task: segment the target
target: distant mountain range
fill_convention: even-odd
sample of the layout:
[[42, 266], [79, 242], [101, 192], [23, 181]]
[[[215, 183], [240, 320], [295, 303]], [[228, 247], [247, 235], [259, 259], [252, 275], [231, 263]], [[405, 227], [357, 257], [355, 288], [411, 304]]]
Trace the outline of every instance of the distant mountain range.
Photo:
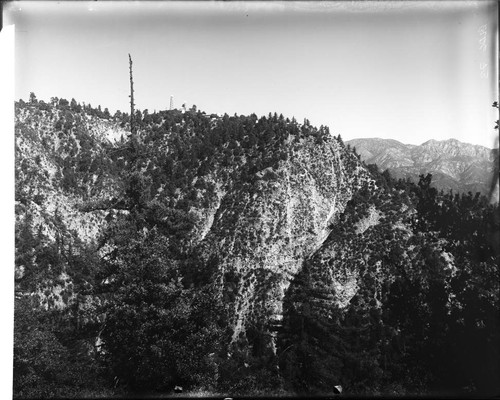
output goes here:
[[490, 195], [492, 179], [494, 175], [494, 167], [498, 160], [498, 149], [490, 149], [483, 146], [465, 143], [452, 139], [442, 141], [430, 140], [420, 145], [404, 144], [396, 140], [375, 138], [365, 138], [346, 141], [351, 147], [355, 147], [362, 160], [367, 164], [377, 164], [381, 171], [388, 169], [392, 176], [396, 178], [409, 178], [417, 182], [420, 174], [432, 173], [433, 177], [433, 183], [436, 188], [446, 191], [452, 190], [456, 192], [480, 192], [486, 195]]

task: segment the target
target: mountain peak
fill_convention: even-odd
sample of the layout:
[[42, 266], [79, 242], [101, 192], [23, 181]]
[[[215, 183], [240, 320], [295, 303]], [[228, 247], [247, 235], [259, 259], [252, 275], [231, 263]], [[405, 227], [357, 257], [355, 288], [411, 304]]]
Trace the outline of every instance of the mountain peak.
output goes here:
[[449, 139], [440, 140], [432, 139], [428, 140], [421, 144], [422, 146], [425, 145], [445, 143], [462, 143], [457, 139], [453, 138], [449, 138]]

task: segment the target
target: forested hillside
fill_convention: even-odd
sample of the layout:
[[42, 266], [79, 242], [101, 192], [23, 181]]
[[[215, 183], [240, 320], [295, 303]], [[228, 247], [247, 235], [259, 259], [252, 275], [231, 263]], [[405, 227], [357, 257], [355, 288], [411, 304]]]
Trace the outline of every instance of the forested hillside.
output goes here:
[[130, 134], [129, 115], [55, 98], [46, 103], [33, 97], [16, 103], [16, 278], [14, 366], [14, 395], [18, 397], [79, 397], [152, 392], [170, 395], [175, 385], [181, 385], [187, 393], [249, 395], [331, 394], [336, 384], [350, 394], [497, 393], [499, 367], [498, 208], [479, 195], [442, 194], [431, 187], [431, 175], [422, 175], [419, 185], [380, 173], [375, 165], [364, 166], [355, 153], [323, 126], [319, 128], [271, 113], [266, 117], [208, 115], [198, 110], [149, 112], [137, 110], [134, 116], [137, 132]]
[[440, 194], [430, 186], [432, 175], [421, 176], [418, 185], [405, 181], [394, 181], [388, 173], [381, 174], [374, 164], [370, 169], [376, 181], [377, 191], [368, 185], [355, 194], [321, 250], [307, 260], [292, 284], [285, 300], [285, 320], [280, 346], [283, 350], [280, 361], [285, 379], [293, 389], [303, 393], [326, 393], [334, 381], [355, 394], [467, 395], [500, 393], [497, 376], [500, 371], [499, 276], [498, 206], [488, 205], [488, 199], [477, 195]]

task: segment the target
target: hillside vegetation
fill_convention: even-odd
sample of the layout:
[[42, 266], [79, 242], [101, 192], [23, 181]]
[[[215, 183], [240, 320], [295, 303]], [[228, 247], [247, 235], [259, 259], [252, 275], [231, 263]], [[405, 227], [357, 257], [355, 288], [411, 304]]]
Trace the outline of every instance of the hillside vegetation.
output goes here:
[[432, 176], [423, 174], [418, 185], [406, 180], [397, 181], [374, 165], [364, 166], [359, 157], [325, 127], [316, 127], [274, 114], [265, 117], [208, 115], [193, 108], [187, 111], [135, 112], [136, 134], [129, 134], [129, 115], [55, 98], [48, 104], [33, 97], [16, 103], [16, 281], [14, 365], [14, 396], [19, 397], [78, 397], [150, 392], [170, 394], [176, 384], [193, 393], [254, 395], [263, 394], [331, 394], [334, 386], [340, 384], [348, 394], [407, 394], [439, 392], [497, 393], [499, 327], [498, 270], [498, 209], [479, 195], [442, 194], [431, 187]]

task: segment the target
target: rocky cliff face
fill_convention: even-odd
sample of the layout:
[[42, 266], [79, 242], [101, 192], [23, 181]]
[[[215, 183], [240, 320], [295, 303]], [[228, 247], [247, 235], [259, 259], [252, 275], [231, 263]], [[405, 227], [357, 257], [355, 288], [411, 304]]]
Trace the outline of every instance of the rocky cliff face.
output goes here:
[[[372, 138], [368, 139], [356, 139], [346, 142], [356, 149], [362, 160], [369, 164], [377, 164], [381, 170], [388, 169], [395, 178], [409, 178], [417, 182], [420, 174], [433, 173], [433, 183], [435, 187], [446, 192], [450, 190], [466, 193], [470, 191], [474, 193], [478, 191], [485, 195], [489, 195], [492, 189], [492, 181], [494, 177], [495, 162], [498, 158], [498, 149], [493, 150], [482, 146], [463, 143], [455, 139], [451, 139], [443, 141], [430, 140], [418, 146], [403, 144], [395, 140]], [[494, 198], [498, 201], [498, 193], [493, 193]]]
[[16, 213], [16, 217], [23, 219], [28, 213], [33, 220], [33, 229], [41, 228], [44, 233], [54, 240], [56, 235], [54, 224], [50, 217], [57, 213], [69, 229], [75, 231], [79, 239], [85, 242], [96, 240], [104, 223], [103, 211], [82, 212], [79, 207], [85, 199], [110, 197], [115, 193], [117, 183], [106, 164], [104, 148], [116, 140], [116, 135], [126, 134], [124, 130], [112, 122], [89, 116], [81, 116], [55, 109], [42, 110], [34, 107], [17, 108], [16, 118], [16, 206], [24, 211]]
[[299, 270], [303, 261], [321, 247], [337, 217], [344, 209], [347, 202], [362, 183], [370, 179], [367, 173], [346, 149], [336, 140], [328, 139], [319, 146], [311, 136], [297, 140], [290, 136], [281, 148], [287, 155], [287, 160], [279, 162], [255, 173], [256, 180], [251, 184], [232, 191], [228, 190], [222, 192], [215, 212], [208, 217], [210, 226], [202, 242], [208, 254], [219, 256], [221, 280], [226, 288], [225, 277], [231, 276], [237, 283], [231, 290], [234, 298], [232, 323], [234, 323], [233, 342], [244, 332], [246, 323], [260, 323], [279, 322], [282, 317], [282, 300], [289, 283]]

